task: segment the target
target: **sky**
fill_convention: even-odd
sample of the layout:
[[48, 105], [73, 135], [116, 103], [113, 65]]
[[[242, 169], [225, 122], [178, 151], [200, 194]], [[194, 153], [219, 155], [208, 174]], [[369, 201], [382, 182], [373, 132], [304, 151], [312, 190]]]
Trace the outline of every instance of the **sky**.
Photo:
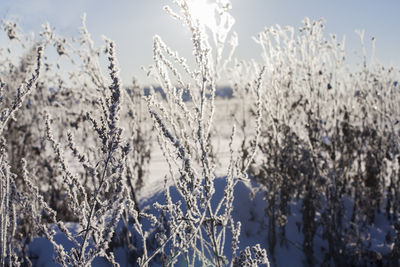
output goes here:
[[[117, 45], [117, 55], [121, 71], [121, 77], [124, 83], [129, 83], [135, 75], [141, 84], [151, 83], [140, 66], [148, 66], [153, 63], [152, 47], [154, 34], [159, 35], [171, 47], [187, 57], [191, 56], [190, 36], [188, 31], [183, 28], [180, 23], [170, 18], [163, 9], [164, 4], [173, 5], [171, 0], [38, 0], [0, 0], [0, 19], [16, 19], [24, 31], [38, 33], [43, 23], [48, 22], [55, 27], [58, 34], [68, 36], [78, 36], [78, 30], [81, 24], [81, 17], [83, 13], [87, 13], [87, 27], [97, 46], [102, 44], [102, 34], [115, 41]], [[282, 26], [290, 25], [297, 29], [301, 26], [301, 20], [305, 17], [315, 20], [322, 18], [326, 19], [326, 33], [336, 33], [339, 37], [346, 36], [347, 53], [351, 55], [360, 50], [360, 42], [358, 36], [354, 33], [356, 29], [365, 29], [365, 34], [366, 41], [373, 37], [377, 38], [375, 55], [382, 64], [400, 68], [400, 0], [395, 0], [281, 0], [232, 0], [232, 14], [236, 20], [233, 30], [237, 32], [239, 37], [239, 46], [235, 55], [238, 59], [248, 59], [253, 58], [260, 60], [261, 49], [251, 38], [266, 27], [278, 24]], [[4, 38], [0, 42], [0, 47], [5, 47]]]

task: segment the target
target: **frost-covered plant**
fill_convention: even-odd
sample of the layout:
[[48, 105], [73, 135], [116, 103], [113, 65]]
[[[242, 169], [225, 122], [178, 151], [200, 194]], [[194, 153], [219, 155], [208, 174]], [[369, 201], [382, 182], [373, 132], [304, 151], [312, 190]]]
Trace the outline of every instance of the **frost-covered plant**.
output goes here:
[[30, 78], [24, 76], [25, 80], [16, 89], [10, 84], [0, 81], [0, 102], [1, 106], [0, 129], [0, 152], [1, 162], [0, 166], [1, 170], [0, 177], [0, 211], [1, 215], [0, 224], [0, 242], [1, 246], [0, 259], [0, 266], [13, 265], [17, 266], [20, 262], [18, 258], [22, 248], [21, 241], [17, 236], [17, 231], [18, 221], [17, 212], [21, 210], [20, 207], [24, 202], [19, 196], [16, 183], [16, 175], [12, 173], [9, 158], [10, 151], [7, 151], [7, 142], [10, 137], [4, 134], [8, 131], [11, 120], [15, 120], [15, 116], [27, 97], [35, 87], [41, 71], [43, 46], [38, 45], [36, 49], [36, 66], [32, 73]]
[[[70, 181], [80, 190], [75, 200], [80, 203], [91, 202], [93, 212], [98, 210], [99, 204], [92, 200], [90, 195], [86, 198], [84, 193], [92, 192], [99, 187], [99, 174], [95, 172], [103, 164], [95, 144], [99, 144], [104, 154], [109, 144], [105, 144], [107, 135], [103, 134], [99, 143], [99, 131], [108, 131], [104, 122], [111, 119], [106, 107], [115, 113], [112, 117], [117, 118], [116, 113], [120, 113], [123, 121], [124, 137], [119, 137], [120, 133], [116, 134], [115, 143], [121, 138], [129, 139], [130, 147], [134, 146], [132, 157], [126, 157], [126, 150], [118, 164], [125, 165], [122, 177], [125, 191], [130, 193], [128, 199], [136, 203], [129, 206], [138, 209], [136, 194], [141, 185], [139, 181], [143, 180], [147, 172], [150, 155], [150, 146], [151, 134], [146, 122], [147, 117], [142, 111], [142, 89], [135, 85], [127, 91], [118, 83], [115, 62], [112, 45], [108, 43], [104, 50], [110, 61], [111, 83], [120, 90], [119, 94], [127, 96], [130, 101], [111, 103], [111, 99], [116, 99], [116, 93], [110, 95], [108, 81], [103, 75], [98, 64], [102, 49], [95, 49], [83, 22], [81, 44], [67, 42], [65, 38], [59, 37], [49, 24], [45, 24], [39, 38], [57, 53], [57, 69], [54, 70], [50, 60], [45, 56], [40, 80], [35, 80], [36, 90], [30, 96], [20, 115], [11, 121], [5, 133], [7, 142], [8, 152], [11, 156], [11, 170], [15, 175], [16, 191], [23, 195], [27, 205], [32, 207], [32, 213], [17, 212], [18, 227], [17, 231], [24, 248], [38, 235], [42, 235], [46, 228], [46, 224], [50, 222], [66, 223], [71, 222], [81, 223], [80, 228], [87, 227], [82, 221], [76, 205], [65, 205], [66, 193], [72, 191]], [[28, 51], [27, 55], [23, 57], [19, 66], [15, 66], [6, 60], [2, 66], [3, 78], [7, 81], [2, 99], [9, 104], [13, 88], [31, 69], [33, 52]], [[61, 263], [70, 260], [71, 264], [79, 265], [85, 262], [84, 256], [77, 256], [72, 260], [56, 245]], [[62, 62], [64, 58], [72, 65], [81, 67], [70, 72], [68, 80], [62, 73]], [[43, 130], [47, 116], [43, 116], [45, 111], [58, 114], [52, 124], [52, 132], [47, 120], [48, 132]], [[96, 243], [100, 248], [94, 253], [104, 253], [103, 244]], [[11, 117], [7, 110], [3, 110], [3, 118], [7, 119]], [[114, 238], [113, 231], [117, 229], [111, 227], [108, 239]], [[101, 123], [97, 121], [98, 110], [101, 110]], [[112, 193], [103, 192], [105, 198], [111, 198]], [[68, 231], [77, 230], [64, 228], [64, 232], [68, 237]], [[23, 158], [27, 159], [22, 170], [21, 163]], [[116, 216], [111, 222], [119, 222], [120, 218]], [[45, 141], [47, 135], [53, 141], [49, 143]], [[109, 156], [112, 161], [117, 160], [114, 154]], [[24, 97], [24, 92], [19, 91], [18, 97]], [[66, 128], [70, 130], [66, 135], [62, 129]], [[115, 166], [104, 169], [115, 171]], [[30, 225], [41, 225], [41, 230]], [[84, 235], [74, 236], [79, 240]], [[47, 235], [51, 239], [52, 229]], [[90, 234], [86, 234], [88, 240], [92, 238]], [[75, 157], [76, 161], [71, 161], [71, 157]], [[45, 216], [40, 210], [45, 209]], [[74, 140], [74, 136], [78, 136], [78, 140]], [[58, 168], [60, 160], [62, 168]], [[33, 208], [38, 203], [40, 207]], [[81, 86], [86, 89], [80, 91]], [[56, 153], [52, 152], [52, 145]], [[53, 229], [59, 231], [60, 227]], [[82, 247], [88, 246], [82, 243]]]
[[[267, 214], [269, 218], [268, 235], [270, 249], [272, 253], [279, 239], [282, 245], [286, 243], [285, 228], [291, 214], [289, 202], [302, 200], [302, 221], [300, 227], [304, 237], [303, 248], [308, 264], [316, 264], [313, 242], [319, 232], [328, 242], [327, 252], [322, 260], [325, 263], [333, 262], [340, 265], [367, 263], [369, 255], [368, 240], [369, 230], [374, 224], [374, 217], [386, 207], [388, 223], [393, 224], [397, 219], [398, 210], [392, 206], [396, 197], [393, 190], [398, 182], [398, 172], [399, 130], [395, 119], [398, 115], [399, 92], [398, 87], [399, 72], [392, 68], [385, 68], [375, 63], [368, 63], [365, 55], [360, 69], [352, 72], [347, 65], [344, 40], [340, 42], [334, 34], [328, 40], [324, 35], [324, 21], [312, 21], [305, 19], [298, 35], [291, 27], [282, 28], [278, 26], [264, 29], [256, 39], [262, 49], [263, 63], [266, 67], [265, 88], [265, 112], [259, 148], [262, 152], [261, 163], [253, 173], [255, 180], [266, 187], [266, 198], [268, 202]], [[345, 200], [350, 200], [353, 210], [345, 209]], [[275, 233], [279, 229], [279, 238]], [[388, 236], [396, 235], [393, 231]], [[359, 32], [362, 40], [363, 33]]]
[[[185, 260], [188, 265], [193, 266], [200, 262], [207, 265], [220, 266], [228, 264], [239, 264], [236, 253], [241, 224], [236, 224], [231, 216], [233, 199], [233, 189], [240, 180], [247, 181], [246, 171], [254, 155], [259, 132], [257, 131], [253, 144], [253, 150], [245, 160], [245, 168], [240, 168], [239, 159], [235, 158], [231, 147], [232, 156], [226, 177], [226, 185], [223, 199], [215, 200], [215, 165], [212, 160], [213, 154], [210, 134], [213, 128], [213, 120], [215, 109], [215, 92], [223, 46], [232, 23], [228, 10], [230, 3], [226, 1], [215, 1], [213, 5], [216, 18], [217, 27], [209, 27], [216, 41], [216, 59], [212, 55], [213, 46], [209, 43], [205, 24], [193, 15], [193, 1], [175, 1], [179, 9], [179, 14], [167, 7], [167, 11], [175, 18], [181, 21], [191, 31], [196, 68], [191, 70], [184, 59], [170, 49], [157, 35], [154, 39], [154, 69], [166, 94], [166, 102], [160, 101], [154, 96], [148, 97], [149, 110], [158, 133], [159, 142], [170, 168], [170, 177], [173, 181], [179, 196], [178, 200], [173, 199], [168, 188], [165, 190], [165, 204], [155, 203], [155, 208], [161, 212], [166, 221], [165, 226], [157, 236], [159, 247], [151, 257], [139, 259], [140, 265], [146, 265], [156, 253], [161, 253], [164, 266], [176, 263], [178, 259]], [[263, 71], [261, 71], [252, 89], [258, 94], [257, 126], [261, 119], [261, 88]], [[232, 256], [228, 256], [226, 241], [233, 238], [233, 247]], [[182, 98], [183, 92], [189, 94], [192, 101], [186, 104]], [[255, 262], [267, 265], [268, 259], [257, 257]], [[185, 76], [180, 74], [178, 67], [184, 70]], [[235, 135], [233, 131], [231, 143]], [[243, 262], [253, 262], [244, 259]]]
[[108, 88], [108, 92], [104, 92], [105, 97], [97, 99], [102, 112], [98, 117], [87, 112], [86, 119], [92, 124], [93, 130], [98, 139], [98, 155], [94, 162], [75, 145], [72, 134], [68, 132], [68, 145], [74, 157], [89, 174], [92, 178], [93, 188], [88, 190], [69, 167], [62, 149], [52, 134], [50, 116], [46, 116], [46, 131], [55, 153], [58, 157], [63, 171], [63, 182], [66, 186], [67, 194], [66, 200], [78, 221], [79, 233], [74, 235], [62, 222], [53, 217], [59, 228], [75, 246], [67, 253], [61, 245], [56, 243], [51, 236], [55, 233], [45, 226], [43, 230], [55, 247], [58, 255], [57, 259], [62, 265], [87, 266], [98, 256], [106, 257], [111, 262], [115, 264], [112, 252], [106, 252], [110, 243], [116, 227], [127, 201], [127, 195], [124, 178], [125, 170], [125, 159], [129, 151], [129, 144], [123, 144], [121, 139], [122, 131], [119, 114], [122, 100], [122, 90], [119, 78], [113, 42], [107, 40], [107, 49], [111, 82]]
[[[41, 79], [37, 80], [37, 74], [29, 82], [26, 88], [37, 87], [18, 116], [13, 116], [29, 89], [25, 92], [23, 87], [13, 88], [32, 68], [32, 51], [23, 57], [19, 66], [15, 66], [6, 60], [2, 65], [2, 78], [8, 82], [2, 85], [2, 101], [11, 108], [2, 110], [3, 122], [12, 119], [8, 125], [4, 124], [1, 129], [6, 137], [3, 151], [10, 155], [13, 160], [10, 168], [6, 162], [8, 155], [4, 154], [4, 173], [13, 180], [4, 179], [4, 203], [8, 203], [3, 209], [13, 211], [1, 220], [5, 228], [13, 229], [13, 235], [18, 236], [18, 241], [8, 242], [6, 232], [2, 232], [8, 247], [18, 243], [18, 250], [11, 251], [14, 264], [24, 262], [31, 265], [32, 255], [25, 255], [28, 244], [39, 235], [45, 235], [54, 245], [59, 263], [66, 265], [82, 266], [91, 262], [95, 257], [102, 256], [114, 262], [112, 252], [114, 246], [119, 246], [115, 242], [117, 228], [116, 224], [121, 221], [121, 212], [126, 209], [139, 210], [136, 195], [147, 172], [150, 155], [151, 133], [146, 121], [148, 116], [143, 113], [142, 88], [135, 85], [125, 91], [119, 80], [113, 43], [108, 40], [104, 49], [110, 63], [109, 69], [110, 79], [104, 77], [98, 64], [102, 49], [95, 49], [84, 24], [82, 30], [82, 42], [77, 45], [56, 34], [55, 30], [45, 23], [39, 39], [57, 53], [56, 71], [48, 58], [44, 57]], [[71, 251], [54, 241], [54, 235], [62, 232], [74, 247]], [[67, 80], [61, 69], [63, 57], [74, 66], [82, 65], [70, 73]], [[17, 90], [17, 95], [13, 101], [12, 90]], [[55, 120], [51, 119], [49, 113], [57, 114]], [[124, 94], [130, 101], [121, 101]], [[12, 201], [6, 200], [6, 193], [11, 197]], [[121, 139], [127, 140], [126, 144], [121, 145]], [[133, 147], [131, 157], [126, 157]], [[20, 203], [16, 210], [14, 203]], [[9, 225], [11, 217], [13, 224]]]

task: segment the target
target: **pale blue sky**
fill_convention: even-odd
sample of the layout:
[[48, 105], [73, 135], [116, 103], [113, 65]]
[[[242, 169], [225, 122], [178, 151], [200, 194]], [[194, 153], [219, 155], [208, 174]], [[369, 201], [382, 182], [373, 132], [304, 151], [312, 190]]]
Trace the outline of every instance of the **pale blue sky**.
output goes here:
[[[118, 57], [121, 69], [121, 75], [124, 82], [128, 83], [133, 75], [137, 76], [142, 84], [149, 83], [140, 67], [142, 65], [147, 66], [152, 63], [152, 37], [156, 34], [160, 35], [170, 46], [186, 55], [191, 53], [189, 34], [176, 22], [169, 18], [162, 8], [166, 4], [172, 3], [168, 0], [23, 0], [0, 0], [0, 18], [18, 18], [21, 26], [25, 31], [37, 33], [41, 28], [41, 24], [47, 21], [62, 35], [72, 36], [77, 34], [82, 14], [87, 12], [87, 26], [97, 44], [101, 42], [102, 33], [116, 42]], [[293, 26], [297, 29], [301, 24], [301, 20], [307, 16], [314, 20], [323, 17], [327, 20], [326, 33], [336, 33], [339, 37], [346, 35], [347, 50], [350, 56], [355, 50], [359, 50], [360, 44], [354, 29], [365, 29], [367, 41], [373, 36], [377, 37], [376, 50], [376, 57], [384, 64], [400, 67], [400, 0], [302, 0], [232, 0], [232, 13], [236, 21], [234, 29], [239, 35], [239, 46], [236, 56], [240, 58], [260, 58], [260, 49], [250, 37], [263, 30], [264, 26], [271, 26], [276, 24]], [[7, 45], [1, 44], [2, 48]]]

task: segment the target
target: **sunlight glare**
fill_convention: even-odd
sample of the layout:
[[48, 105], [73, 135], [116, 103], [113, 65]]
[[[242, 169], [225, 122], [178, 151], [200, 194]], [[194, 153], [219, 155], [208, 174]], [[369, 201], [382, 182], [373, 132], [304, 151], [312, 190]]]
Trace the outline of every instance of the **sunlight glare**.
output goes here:
[[216, 28], [217, 27], [216, 16], [216, 4], [214, 3], [209, 3], [209, 1], [205, 0], [193, 0], [191, 1], [190, 2], [190, 11], [194, 19], [198, 20], [200, 24], [205, 26], [211, 29], [212, 30]]

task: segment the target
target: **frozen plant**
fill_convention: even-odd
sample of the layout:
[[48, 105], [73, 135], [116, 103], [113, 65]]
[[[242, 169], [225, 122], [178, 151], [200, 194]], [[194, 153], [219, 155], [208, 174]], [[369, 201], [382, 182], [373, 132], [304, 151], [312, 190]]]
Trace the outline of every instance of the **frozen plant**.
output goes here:
[[[328, 39], [324, 34], [324, 20], [312, 21], [306, 18], [298, 33], [291, 27], [268, 27], [255, 38], [262, 51], [263, 64], [266, 68], [264, 92], [264, 116], [259, 147], [262, 152], [252, 174], [254, 180], [263, 185], [267, 202], [268, 234], [269, 249], [272, 260], [278, 243], [282, 246], [288, 244], [286, 229], [291, 213], [291, 203], [302, 201], [301, 222], [298, 226], [304, 238], [302, 248], [306, 258], [305, 264], [365, 265], [369, 262], [377, 263], [382, 260], [375, 248], [371, 248], [370, 233], [375, 225], [376, 219], [385, 207], [388, 225], [394, 225], [398, 217], [398, 208], [393, 205], [399, 198], [394, 188], [398, 188], [399, 128], [396, 122], [399, 112], [396, 107], [399, 103], [398, 70], [377, 64], [373, 56], [369, 60], [364, 49], [364, 32], [358, 32], [361, 38], [362, 62], [357, 69], [351, 71], [346, 60], [345, 41], [332, 34]], [[316, 258], [314, 240], [320, 237], [328, 242], [321, 259]], [[394, 231], [390, 230], [388, 234], [393, 245]], [[386, 253], [387, 262], [394, 260]], [[350, 202], [351, 208], [346, 208], [345, 201]], [[372, 51], [376, 41], [372, 37]]]
[[[122, 94], [115, 54], [114, 42], [107, 41], [107, 49], [111, 82], [104, 98], [100, 97], [97, 101], [101, 104], [101, 113], [99, 118], [89, 113], [85, 114], [87, 121], [92, 125], [94, 134], [98, 137], [98, 157], [94, 163], [90, 158], [76, 146], [72, 133], [67, 132], [68, 147], [74, 157], [89, 174], [93, 183], [93, 189], [86, 188], [66, 159], [64, 150], [55, 138], [51, 126], [51, 116], [46, 113], [46, 128], [47, 136], [59, 161], [66, 191], [66, 200], [77, 222], [79, 232], [75, 234], [70, 231], [63, 221], [59, 220], [55, 211], [49, 207], [39, 194], [37, 199], [47, 215], [54, 224], [54, 227], [63, 233], [75, 245], [67, 252], [62, 244], [57, 244], [54, 240], [55, 229], [51, 226], [43, 224], [39, 227], [54, 246], [57, 254], [57, 261], [64, 266], [89, 266], [96, 257], [105, 257], [116, 266], [113, 253], [107, 251], [111, 242], [116, 226], [128, 201], [125, 177], [125, 160], [130, 149], [128, 144], [123, 144], [122, 137], [122, 128], [120, 127], [119, 116], [122, 99]], [[33, 185], [27, 173], [24, 178], [28, 184]], [[38, 195], [34, 186], [30, 186], [32, 193]]]
[[[195, 1], [174, 1], [178, 8], [178, 12], [173, 11], [169, 6], [165, 8], [174, 18], [180, 20], [190, 30], [196, 66], [194, 70], [190, 69], [185, 60], [165, 44], [158, 35], [154, 39], [154, 69], [166, 94], [166, 101], [160, 101], [154, 95], [147, 98], [150, 113], [158, 133], [159, 143], [170, 168], [170, 174], [168, 178], [173, 180], [180, 200], [173, 199], [167, 187], [165, 191], [165, 204], [155, 203], [155, 207], [166, 219], [165, 225], [157, 236], [159, 247], [152, 255], [139, 260], [140, 266], [145, 266], [156, 254], [160, 254], [164, 265], [172, 265], [181, 259], [190, 266], [194, 266], [200, 262], [207, 265], [218, 266], [233, 265], [239, 262], [236, 255], [237, 245], [240, 232], [240, 224], [234, 222], [232, 217], [233, 189], [238, 182], [248, 180], [246, 172], [254, 156], [258, 138], [261, 119], [261, 93], [263, 69], [259, 73], [253, 89], [257, 94], [257, 130], [253, 143], [253, 149], [247, 158], [243, 169], [238, 162], [242, 160], [235, 157], [232, 146], [235, 130], [231, 137], [231, 160], [225, 177], [226, 183], [223, 199], [215, 199], [215, 165], [212, 159], [211, 131], [213, 130], [213, 119], [215, 111], [215, 93], [217, 80], [222, 69], [218, 62], [220, 62], [224, 44], [233, 22], [228, 11], [231, 4], [227, 1], [216, 1], [210, 4], [213, 8], [215, 26], [211, 27], [195, 15]], [[249, 262], [268, 264], [268, 257], [258, 257], [258, 252], [266, 256], [265, 250], [258, 249], [255, 261], [243, 260]], [[206, 29], [212, 32], [216, 43], [214, 47], [209, 43]], [[189, 94], [192, 101], [188, 103], [183, 101], [182, 96], [183, 92]], [[226, 241], [232, 239], [232, 249], [228, 248]], [[216, 49], [216, 58], [213, 57], [213, 49]], [[184, 71], [184, 76], [179, 72], [178, 67]]]
[[16, 237], [17, 225], [17, 213], [18, 205], [23, 205], [23, 200], [21, 200], [18, 194], [16, 184], [16, 175], [11, 172], [11, 167], [9, 163], [7, 147], [7, 141], [4, 136], [4, 132], [6, 131], [10, 120], [12, 120], [27, 96], [36, 85], [41, 70], [43, 46], [39, 45], [37, 47], [36, 67], [31, 75], [30, 79], [21, 84], [16, 91], [12, 101], [8, 106], [4, 107], [5, 97], [4, 99], [6, 87], [8, 89], [6, 84], [0, 81], [0, 103], [2, 106], [0, 118], [0, 155], [1, 159], [0, 188], [0, 242], [1, 246], [0, 257], [0, 266], [13, 265], [19, 265], [18, 253], [21, 248], [20, 240], [19, 242]]

